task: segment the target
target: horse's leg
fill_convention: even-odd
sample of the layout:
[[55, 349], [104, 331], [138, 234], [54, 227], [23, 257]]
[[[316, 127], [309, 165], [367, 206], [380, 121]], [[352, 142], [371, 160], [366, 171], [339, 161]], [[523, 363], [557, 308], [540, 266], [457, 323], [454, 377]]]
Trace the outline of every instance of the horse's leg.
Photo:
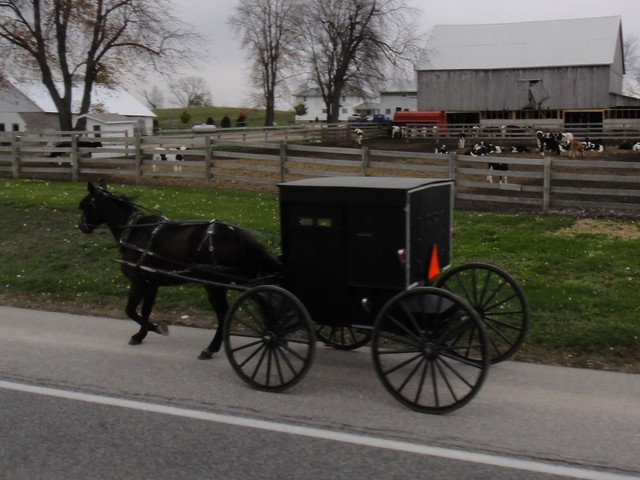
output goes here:
[[[125, 310], [128, 317], [140, 325], [140, 330], [132, 336], [129, 342], [130, 345], [140, 345], [150, 330], [164, 335], [168, 334], [168, 330], [165, 326], [156, 326], [148, 321], [155, 299], [157, 295], [158, 287], [150, 284], [144, 284], [132, 283], [130, 287], [128, 302]], [[137, 309], [141, 302], [143, 304], [141, 311], [142, 315], [138, 314]]]
[[146, 322], [148, 331], [151, 331], [166, 336], [170, 333], [166, 323], [153, 323], [149, 321], [150, 316], [158, 293], [158, 286], [154, 285], [147, 289], [142, 303], [141, 314], [142, 319]]
[[226, 295], [226, 289], [219, 287], [205, 287], [209, 301], [216, 314], [218, 322], [216, 332], [209, 346], [200, 353], [197, 359], [211, 359], [213, 354], [219, 351], [221, 347], [223, 339], [223, 331], [224, 323], [229, 306]]

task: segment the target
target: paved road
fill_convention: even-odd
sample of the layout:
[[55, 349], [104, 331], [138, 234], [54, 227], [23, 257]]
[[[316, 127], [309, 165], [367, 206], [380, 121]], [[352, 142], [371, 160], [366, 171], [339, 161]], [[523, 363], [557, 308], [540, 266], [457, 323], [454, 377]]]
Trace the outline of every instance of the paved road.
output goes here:
[[422, 415], [406, 409], [388, 395], [375, 375], [367, 349], [350, 353], [320, 348], [312, 370], [298, 386], [281, 395], [252, 391], [235, 376], [223, 353], [210, 362], [196, 360], [197, 353], [210, 341], [211, 331], [173, 327], [169, 338], [152, 336], [140, 347], [130, 347], [126, 342], [135, 329], [132, 322], [0, 307], [0, 479], [171, 478], [483, 478], [545, 479], [550, 478], [640, 478], [640, 376], [509, 362], [492, 367], [482, 391], [465, 408], [445, 416]]

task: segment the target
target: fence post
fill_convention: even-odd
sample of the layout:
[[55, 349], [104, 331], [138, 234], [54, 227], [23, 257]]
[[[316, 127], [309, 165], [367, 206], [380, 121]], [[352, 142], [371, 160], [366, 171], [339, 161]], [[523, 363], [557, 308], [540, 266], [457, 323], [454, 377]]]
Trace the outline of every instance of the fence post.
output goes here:
[[279, 158], [280, 164], [280, 182], [285, 182], [286, 176], [286, 142], [281, 140], [280, 144], [280, 148], [279, 152], [280, 160]]
[[71, 150], [70, 155], [72, 175], [72, 182], [78, 182], [79, 161], [78, 140], [79, 134], [73, 134], [71, 137]]
[[17, 132], [13, 132], [12, 136], [11, 145], [12, 168], [12, 172], [13, 178], [18, 179], [20, 170], [19, 165], [19, 142], [20, 138]]
[[142, 139], [141, 132], [135, 132], [135, 143], [134, 147], [135, 157], [135, 164], [134, 169], [135, 171], [136, 183], [139, 183], [142, 175]]
[[544, 161], [543, 182], [543, 205], [542, 205], [544, 215], [549, 213], [550, 200], [551, 188], [551, 159], [546, 157]]
[[456, 170], [456, 164], [457, 156], [456, 152], [451, 152], [449, 155], [449, 178], [454, 180], [455, 182]]
[[369, 148], [366, 146], [362, 146], [361, 151], [361, 172], [362, 176], [368, 176], [369, 151]]
[[212, 143], [211, 136], [207, 135], [205, 138], [205, 157], [204, 161], [205, 165], [205, 177], [207, 186], [210, 186], [212, 179], [211, 169], [212, 163]]

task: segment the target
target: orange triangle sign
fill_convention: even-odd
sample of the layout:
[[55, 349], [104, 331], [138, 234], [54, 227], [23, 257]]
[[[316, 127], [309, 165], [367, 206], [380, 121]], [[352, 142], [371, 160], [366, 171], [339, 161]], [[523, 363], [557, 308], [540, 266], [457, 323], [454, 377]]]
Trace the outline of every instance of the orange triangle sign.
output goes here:
[[430, 283], [441, 273], [439, 262], [437, 245], [433, 244], [429, 266], [428, 273], [428, 279]]

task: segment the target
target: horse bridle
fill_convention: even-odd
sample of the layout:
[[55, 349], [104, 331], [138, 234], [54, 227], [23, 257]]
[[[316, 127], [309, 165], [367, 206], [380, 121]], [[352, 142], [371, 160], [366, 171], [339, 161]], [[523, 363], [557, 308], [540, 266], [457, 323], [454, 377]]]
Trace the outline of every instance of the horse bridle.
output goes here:
[[91, 223], [87, 221], [86, 210], [90, 208], [95, 211], [97, 208], [95, 204], [95, 197], [93, 194], [88, 200], [85, 207], [83, 207], [82, 214], [78, 223], [78, 226], [82, 232], [89, 233], [96, 229], [99, 225]]

